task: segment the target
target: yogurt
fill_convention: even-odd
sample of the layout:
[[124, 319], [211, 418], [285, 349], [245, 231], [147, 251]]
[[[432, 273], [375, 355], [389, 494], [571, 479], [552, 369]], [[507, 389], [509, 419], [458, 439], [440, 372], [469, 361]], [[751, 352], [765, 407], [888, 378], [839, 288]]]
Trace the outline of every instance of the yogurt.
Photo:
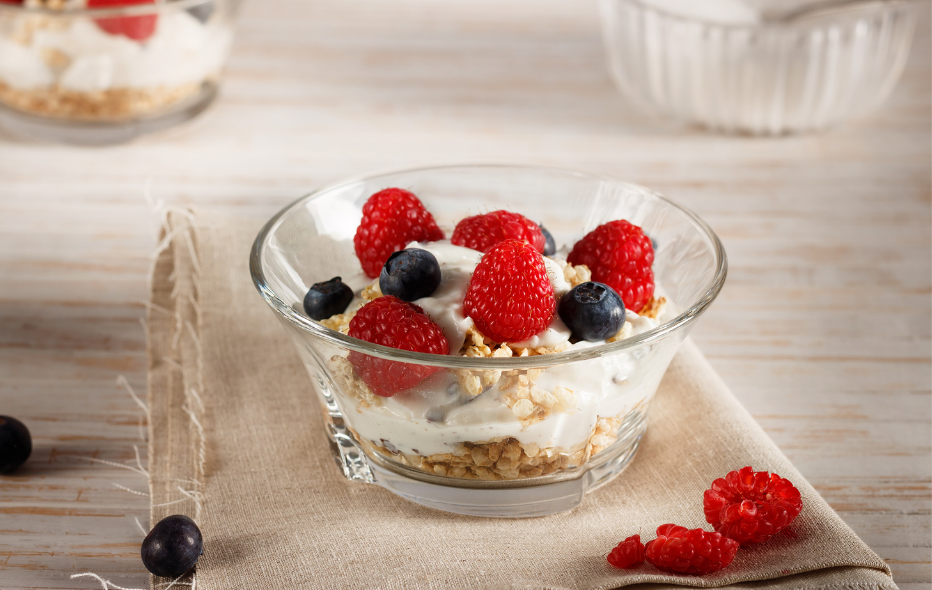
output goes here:
[[[463, 443], [480, 444], [514, 439], [525, 449], [555, 449], [563, 453], [577, 452], [590, 443], [601, 419], [610, 418], [618, 422], [637, 407], [643, 405], [655, 391], [669, 359], [657, 359], [655, 351], [642, 349], [558, 365], [542, 370], [522, 370], [518, 376], [501, 375], [483, 392], [473, 397], [462, 391], [454, 371], [441, 371], [413, 389], [390, 398], [379, 398], [378, 404], [360, 403], [348, 407], [343, 399], [343, 417], [360, 438], [391, 453], [426, 458], [463, 452]], [[465, 315], [463, 302], [470, 277], [482, 256], [480, 252], [443, 241], [409, 244], [408, 248], [422, 248], [432, 253], [440, 264], [442, 280], [434, 294], [414, 301], [441, 327], [450, 344], [451, 355], [460, 351], [474, 322]], [[526, 341], [507, 344], [512, 349], [565, 346], [568, 351], [603, 345], [604, 341], [569, 343], [571, 332], [556, 314], [548, 328]], [[565, 262], [543, 257], [556, 296], [569, 292], [571, 286], [564, 277]], [[660, 321], [627, 311], [625, 334], [630, 337], [656, 328]], [[355, 291], [372, 282], [361, 274], [346, 281]], [[518, 404], [531, 405], [538, 413], [524, 416]], [[523, 387], [530, 398], [522, 402], [515, 397]], [[546, 405], [559, 395], [558, 403]], [[357, 299], [356, 308], [365, 302]]]

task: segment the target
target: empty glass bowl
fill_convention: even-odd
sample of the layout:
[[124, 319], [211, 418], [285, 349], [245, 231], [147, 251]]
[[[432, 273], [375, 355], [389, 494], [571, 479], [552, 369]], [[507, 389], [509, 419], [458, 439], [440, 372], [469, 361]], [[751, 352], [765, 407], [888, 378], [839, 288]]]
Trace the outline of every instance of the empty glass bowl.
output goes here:
[[[916, 23], [918, 7], [914, 2], [900, 1], [849, 3], [842, 7], [790, 18], [754, 19], [740, 10], [741, 3], [706, 1], [710, 18], [700, 19], [698, 6], [672, 0], [602, 0], [603, 31], [611, 72], [620, 91], [639, 105], [720, 131], [770, 135], [820, 130], [840, 121], [870, 113], [888, 97], [904, 68]], [[690, 11], [669, 10], [681, 4]]]
[[117, 143], [188, 120], [202, 111], [214, 98], [233, 38], [233, 24], [240, 0], [176, 0], [154, 3], [97, 2], [90, 9], [82, 2], [73, 6], [69, 0], [26, 0], [25, 4], [0, 2], [0, 124], [23, 137], [86, 144]]
[[[317, 191], [289, 206], [268, 222], [256, 239], [249, 263], [254, 283], [294, 341], [312, 379], [325, 416], [334, 455], [347, 479], [377, 484], [413, 501], [446, 511], [486, 516], [535, 516], [571, 509], [582, 501], [584, 494], [617, 475], [633, 457], [644, 432], [649, 404], [674, 353], [698, 317], [717, 296], [727, 274], [723, 246], [709, 227], [692, 213], [645, 188], [608, 178], [554, 169], [505, 166], [452, 166], [405, 171], [346, 181]], [[658, 244], [653, 268], [658, 286], [668, 301], [666, 313], [651, 328], [611, 344], [579, 343], [560, 353], [500, 358], [421, 354], [375, 345], [327, 328], [306, 316], [301, 303], [311, 284], [340, 276], [345, 279], [362, 272], [352, 244], [363, 205], [371, 194], [388, 187], [403, 187], [417, 194], [448, 236], [458, 219], [503, 208], [543, 223], [561, 246], [569, 246], [603, 222], [624, 218], [642, 227]], [[362, 363], [381, 364], [387, 374], [402, 370], [427, 376], [410, 389], [388, 398], [373, 395], [357, 372]]]

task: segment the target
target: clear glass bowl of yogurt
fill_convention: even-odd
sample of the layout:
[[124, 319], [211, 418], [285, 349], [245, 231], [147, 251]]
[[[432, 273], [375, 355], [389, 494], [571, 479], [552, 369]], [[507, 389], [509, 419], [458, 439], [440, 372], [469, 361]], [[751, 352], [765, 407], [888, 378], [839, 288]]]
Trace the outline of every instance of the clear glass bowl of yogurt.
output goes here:
[[[648, 189], [613, 179], [556, 169], [512, 166], [446, 166], [383, 174], [341, 182], [317, 191], [288, 206], [266, 224], [254, 243], [249, 263], [254, 283], [294, 341], [320, 400], [334, 457], [347, 479], [380, 485], [412, 501], [446, 511], [484, 516], [519, 517], [548, 514], [573, 508], [591, 491], [620, 473], [633, 458], [646, 428], [649, 404], [675, 352], [699, 316], [713, 302], [725, 280], [727, 263], [722, 244], [709, 226], [691, 212]], [[657, 288], [652, 304], [638, 313], [628, 310], [626, 323], [613, 342], [570, 342], [555, 320], [547, 330], [525, 342], [510, 343], [509, 354], [489, 354], [463, 314], [463, 292], [481, 253], [443, 241], [412, 245], [429, 250], [438, 258], [443, 278], [433, 295], [414, 301], [442, 328], [450, 344], [451, 355], [432, 355], [379, 346], [348, 336], [341, 316], [318, 322], [307, 317], [301, 303], [310, 286], [340, 275], [357, 295], [347, 312], [373, 296], [373, 281], [363, 275], [352, 244], [364, 202], [374, 193], [388, 187], [402, 187], [417, 194], [448, 236], [455, 223], [466, 216], [502, 209], [523, 214], [548, 228], [560, 249], [544, 261], [557, 296], [584, 271], [565, 262], [567, 249], [595, 226], [621, 218], [640, 226], [657, 245], [653, 267]], [[354, 355], [363, 355], [436, 371], [417, 385], [388, 399], [373, 394], [354, 371]]]
[[905, 67], [918, 15], [918, 3], [908, 0], [827, 2], [823, 0], [601, 0], [603, 32], [610, 69], [618, 88], [633, 102], [649, 110], [724, 132], [773, 135], [821, 130], [839, 122], [868, 114], [880, 106], [890, 94]]
[[155, 3], [133, 0], [0, 0], [0, 125], [25, 138], [84, 144], [109, 144], [127, 141], [136, 136], [175, 125], [200, 114], [215, 97], [233, 38], [234, 19], [240, 0], [173, 0]]

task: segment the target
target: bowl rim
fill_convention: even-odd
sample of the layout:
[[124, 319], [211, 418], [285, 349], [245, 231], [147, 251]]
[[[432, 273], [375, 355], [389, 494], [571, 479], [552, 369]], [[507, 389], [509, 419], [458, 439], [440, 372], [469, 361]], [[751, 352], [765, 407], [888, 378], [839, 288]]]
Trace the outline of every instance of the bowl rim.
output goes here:
[[[256, 237], [250, 250], [249, 265], [254, 285], [264, 299], [279, 316], [303, 332], [336, 346], [380, 358], [454, 369], [492, 369], [541, 368], [602, 357], [656, 343], [690, 324], [704, 312], [721, 291], [727, 275], [727, 255], [719, 238], [707, 223], [693, 212], [651, 189], [606, 175], [581, 172], [557, 167], [530, 165], [491, 163], [472, 163], [468, 164], [445, 164], [398, 169], [362, 175], [328, 184], [289, 203], [266, 223]], [[716, 264], [715, 272], [698, 301], [675, 317], [653, 329], [616, 342], [557, 353], [524, 357], [495, 358], [440, 355], [402, 350], [374, 344], [332, 330], [301, 314], [279, 297], [268, 285], [261, 263], [267, 239], [285, 217], [303, 204], [328, 193], [355, 184], [374, 180], [384, 176], [466, 168], [508, 169], [556, 173], [595, 181], [615, 183], [650, 195], [679, 210], [710, 239]]]
[[205, 4], [237, 2], [239, 0], [180, 0], [158, 1], [151, 3], [95, 8], [84, 7], [55, 9], [42, 6], [28, 6], [24, 4], [15, 4], [0, 0], [0, 14], [5, 11], [21, 13], [25, 15], [38, 15], [67, 18], [80, 17], [88, 17], [99, 18], [117, 16], [137, 16], [179, 11]]
[[813, 16], [800, 18], [781, 20], [764, 20], [754, 23], [727, 23], [708, 21], [693, 17], [674, 13], [666, 9], [654, 6], [642, 0], [601, 0], [603, 10], [613, 4], [624, 4], [635, 5], [641, 10], [654, 13], [670, 20], [726, 30], [747, 31], [752, 31], [806, 28], [812, 27], [818, 16], [820, 21], [826, 16], [832, 17], [836, 14], [846, 14], [865, 10], [869, 8], [879, 12], [906, 6], [918, 4], [920, 0], [854, 0], [849, 4], [833, 7], [827, 6], [821, 9], [813, 8]]

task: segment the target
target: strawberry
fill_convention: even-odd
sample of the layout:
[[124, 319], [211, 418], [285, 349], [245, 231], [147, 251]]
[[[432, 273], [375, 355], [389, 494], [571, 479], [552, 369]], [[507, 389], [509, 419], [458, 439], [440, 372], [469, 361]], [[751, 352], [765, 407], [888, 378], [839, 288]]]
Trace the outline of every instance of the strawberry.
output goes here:
[[[159, 16], [153, 13], [136, 16], [130, 16], [99, 18], [94, 20], [99, 28], [112, 35], [123, 35], [133, 40], [143, 42], [154, 34]], [[100, 9], [121, 7], [140, 4], [155, 4], [155, 0], [87, 0], [87, 7], [91, 9]]]
[[[449, 344], [441, 328], [426, 315], [421, 307], [390, 296], [383, 296], [370, 302], [358, 310], [349, 325], [349, 336], [376, 344], [404, 350], [442, 355], [449, 354]], [[353, 351], [347, 356], [359, 375], [375, 394], [384, 397], [391, 397], [400, 392], [411, 388], [441, 369], [436, 367], [387, 360]]]
[[354, 245], [356, 254], [366, 275], [371, 278], [379, 277], [383, 266], [392, 253], [403, 249], [413, 241], [426, 242], [444, 239], [444, 235], [437, 225], [431, 213], [427, 211], [422, 202], [412, 192], [398, 188], [389, 188], [378, 192], [369, 197], [362, 210], [362, 219], [354, 237]]
[[553, 318], [556, 306], [556, 299], [542, 256], [533, 245], [524, 240], [506, 240], [492, 247], [481, 259], [470, 280], [464, 300], [465, 314], [473, 319], [478, 330], [484, 335], [499, 342], [515, 342], [527, 339], [545, 330]]
[[462, 246], [483, 252], [487, 252], [495, 245], [507, 239], [523, 239], [532, 244], [538, 252], [544, 253], [546, 245], [546, 239], [540, 226], [522, 215], [503, 210], [499, 210], [482, 215], [478, 215], [465, 218], [457, 224], [451, 238], [452, 244]]

